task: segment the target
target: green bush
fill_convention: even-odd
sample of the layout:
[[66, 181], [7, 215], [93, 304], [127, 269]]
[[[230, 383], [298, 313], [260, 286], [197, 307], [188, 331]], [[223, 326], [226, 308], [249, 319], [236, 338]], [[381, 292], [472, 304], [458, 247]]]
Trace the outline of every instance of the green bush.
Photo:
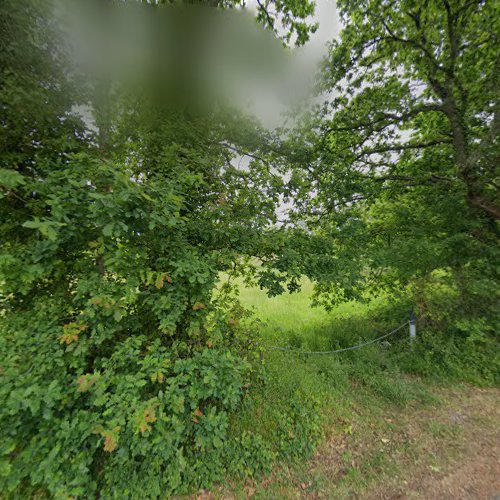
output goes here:
[[416, 306], [418, 317], [418, 333], [414, 351], [401, 360], [403, 369], [426, 376], [434, 378], [465, 381], [476, 384], [498, 384], [500, 380], [500, 365], [498, 332], [500, 327], [500, 317], [498, 309], [498, 285], [491, 268], [484, 263], [475, 267], [469, 266], [456, 272], [441, 270], [432, 274], [427, 280], [419, 282], [411, 289], [411, 300]]
[[[148, 345], [147, 337], [137, 336], [125, 340], [90, 373], [79, 375], [71, 369], [71, 360], [57, 342], [45, 342], [54, 337], [50, 330], [43, 332], [35, 328], [30, 336], [22, 336], [13, 332], [2, 342], [3, 352], [8, 354], [3, 370], [1, 426], [3, 435], [2, 490], [14, 492], [28, 484], [34, 489], [47, 490], [51, 495], [87, 497], [95, 496], [98, 492], [107, 497], [142, 496], [154, 497], [189, 487], [207, 486], [224, 473], [224, 444], [227, 437], [228, 413], [238, 405], [249, 365], [223, 350], [206, 349], [185, 358], [155, 342]], [[29, 355], [35, 362], [26, 362]]]
[[451, 327], [446, 330], [423, 329], [419, 333], [414, 352], [406, 356], [402, 363], [403, 369], [409, 372], [436, 379], [464, 381], [480, 385], [496, 385], [500, 383], [500, 361], [498, 340], [493, 336], [483, 333], [478, 338], [477, 334], [466, 337], [461, 337], [457, 329]]
[[[221, 478], [226, 469], [228, 414], [236, 408], [256, 366], [244, 358], [256, 360], [246, 328], [240, 324], [246, 312], [225, 294], [214, 299], [210, 296], [218, 275], [219, 256], [201, 249], [188, 237], [195, 224], [179, 213], [184, 209], [178, 181], [156, 178], [147, 183], [134, 182], [112, 165], [104, 165], [78, 154], [66, 165], [46, 173], [44, 180], [23, 179], [17, 191], [25, 196], [36, 190], [38, 198], [33, 203], [33, 215], [24, 222], [15, 215], [5, 221], [3, 227], [8, 239], [2, 245], [0, 264], [2, 310], [0, 344], [3, 355], [0, 390], [0, 428], [3, 436], [0, 490], [13, 493], [41, 491], [54, 496], [92, 497], [98, 494], [119, 498], [132, 495], [152, 497], [203, 486]], [[104, 177], [110, 189], [98, 193], [92, 185]], [[95, 262], [101, 255], [106, 268], [103, 274]]]

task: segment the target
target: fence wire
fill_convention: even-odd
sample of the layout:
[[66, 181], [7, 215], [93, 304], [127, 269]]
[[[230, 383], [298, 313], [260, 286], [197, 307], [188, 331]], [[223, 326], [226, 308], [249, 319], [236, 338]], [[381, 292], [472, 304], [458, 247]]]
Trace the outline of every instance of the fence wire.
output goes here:
[[264, 344], [265, 347], [272, 350], [276, 350], [284, 352], [288, 352], [292, 354], [305, 355], [322, 355], [333, 354], [357, 349], [377, 342], [395, 334], [410, 323], [407, 321], [395, 329], [383, 335], [369, 341], [345, 348], [338, 349], [334, 350], [324, 351], [302, 351], [298, 349], [293, 349], [288, 347], [284, 347], [269, 345]]

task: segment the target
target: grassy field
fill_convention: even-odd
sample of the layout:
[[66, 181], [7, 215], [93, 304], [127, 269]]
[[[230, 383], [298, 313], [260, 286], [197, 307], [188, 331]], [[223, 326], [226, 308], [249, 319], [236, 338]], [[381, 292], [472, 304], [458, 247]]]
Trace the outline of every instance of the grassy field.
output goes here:
[[[244, 306], [253, 310], [255, 314], [262, 322], [261, 334], [263, 339], [270, 344], [283, 345], [313, 350], [327, 350], [354, 344], [363, 340], [368, 340], [379, 335], [385, 326], [386, 318], [380, 317], [376, 321], [374, 312], [379, 309], [383, 301], [379, 299], [363, 304], [355, 302], [341, 304], [328, 313], [322, 307], [311, 307], [311, 298], [314, 287], [310, 281], [304, 279], [300, 293], [288, 293], [275, 297], [269, 298], [263, 290], [242, 286], [240, 290], [240, 300]], [[400, 318], [395, 321], [406, 322], [405, 312], [401, 311]]]
[[[305, 356], [269, 350], [264, 351], [265, 382], [250, 389], [238, 414], [233, 417], [232, 428], [234, 432], [246, 431], [262, 436], [272, 459], [272, 465], [265, 475], [256, 474], [253, 481], [228, 483], [207, 496], [225, 498], [295, 498], [300, 497], [323, 498], [380, 498], [418, 488], [407, 481], [416, 481], [417, 474], [438, 476], [464, 452], [467, 432], [447, 417], [448, 406], [467, 399], [465, 395], [470, 388], [463, 386], [454, 386], [454, 400], [445, 389], [434, 381], [413, 376], [402, 368], [411, 356], [408, 346], [407, 327], [384, 343], [373, 344], [357, 350], [331, 355]], [[243, 304], [253, 309], [262, 323], [260, 333], [261, 343], [285, 345], [304, 350], [320, 350], [344, 347], [373, 338], [405, 321], [404, 311], [398, 321], [398, 311], [390, 310], [383, 301], [366, 304], [352, 303], [341, 305], [330, 312], [310, 307], [311, 284], [306, 281], [300, 293], [284, 295], [270, 299], [259, 289], [241, 287], [240, 297]], [[487, 432], [493, 433], [496, 392], [488, 393], [490, 411], [483, 423]]]

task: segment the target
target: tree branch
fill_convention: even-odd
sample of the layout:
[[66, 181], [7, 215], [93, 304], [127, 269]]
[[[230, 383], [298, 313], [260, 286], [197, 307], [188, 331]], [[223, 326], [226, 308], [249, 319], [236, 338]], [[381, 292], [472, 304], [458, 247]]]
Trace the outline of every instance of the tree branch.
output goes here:
[[425, 142], [415, 143], [396, 144], [377, 147], [363, 150], [357, 155], [354, 161], [357, 161], [364, 156], [374, 154], [379, 154], [389, 152], [398, 152], [406, 150], [424, 149], [426, 148], [444, 144], [450, 144], [453, 142], [448, 139], [437, 139], [437, 140]]
[[436, 103], [431, 103], [429, 104], [424, 104], [407, 111], [406, 113], [398, 114], [387, 112], [382, 112], [380, 117], [374, 120], [369, 120], [339, 127], [330, 127], [326, 129], [326, 134], [333, 132], [349, 131], [358, 130], [365, 128], [372, 127], [387, 120], [391, 120], [389, 124], [394, 124], [417, 116], [418, 114], [428, 112], [444, 112], [443, 105]]

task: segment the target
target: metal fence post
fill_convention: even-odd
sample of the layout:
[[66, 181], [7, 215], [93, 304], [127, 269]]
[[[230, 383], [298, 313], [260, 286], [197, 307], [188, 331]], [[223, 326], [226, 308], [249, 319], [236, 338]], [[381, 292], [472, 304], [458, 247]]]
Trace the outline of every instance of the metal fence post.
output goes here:
[[409, 313], [410, 321], [409, 319], [409, 324], [410, 344], [410, 349], [413, 350], [413, 345], [416, 338], [416, 322], [413, 310], [410, 310]]

